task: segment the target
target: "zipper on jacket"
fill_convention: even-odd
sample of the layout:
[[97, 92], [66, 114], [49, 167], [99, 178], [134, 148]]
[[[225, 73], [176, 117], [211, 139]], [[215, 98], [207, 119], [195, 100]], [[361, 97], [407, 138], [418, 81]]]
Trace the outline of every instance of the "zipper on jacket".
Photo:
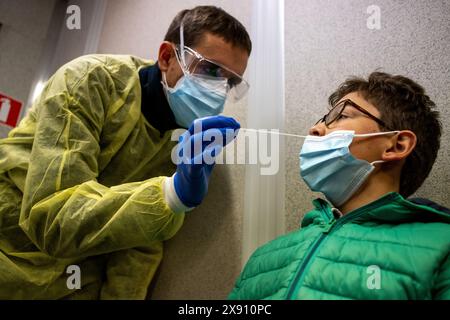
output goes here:
[[[288, 291], [287, 295], [287, 299], [291, 300], [296, 292], [298, 292], [304, 277], [304, 272], [306, 268], [309, 264], [312, 258], [321, 244], [331, 232], [337, 230], [341, 226], [351, 220], [355, 219], [363, 213], [363, 212], [353, 215], [346, 215], [337, 220], [333, 217], [331, 221], [327, 225], [309, 251], [303, 262], [302, 262]], [[326, 210], [323, 206], [321, 207]]]
[[308, 253], [308, 254], [302, 263], [300, 267], [295, 276], [293, 283], [292, 283], [287, 295], [287, 300], [291, 300], [293, 295], [296, 290], [297, 286], [300, 282], [300, 278], [301, 278], [303, 274], [305, 269], [318, 247], [326, 237], [326, 233], [322, 233], [318, 239], [316, 241]]

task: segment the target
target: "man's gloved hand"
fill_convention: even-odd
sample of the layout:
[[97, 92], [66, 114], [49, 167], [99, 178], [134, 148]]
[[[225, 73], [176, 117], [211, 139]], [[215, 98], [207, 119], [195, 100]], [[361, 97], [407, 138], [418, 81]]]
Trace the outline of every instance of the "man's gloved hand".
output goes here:
[[[200, 204], [207, 193], [209, 180], [210, 175], [215, 163], [215, 157], [222, 151], [223, 147], [229, 143], [237, 136], [240, 125], [237, 121], [232, 118], [223, 116], [213, 116], [195, 120], [187, 131], [180, 137], [177, 152], [179, 162], [176, 173], [172, 177], [166, 190], [171, 189], [171, 191], [166, 191], [169, 195], [169, 200], [165, 194], [170, 206], [174, 211], [186, 211], [186, 209], [195, 207]], [[174, 190], [178, 199], [175, 198], [169, 193]], [[181, 202], [183, 206], [180, 206], [177, 202]]]

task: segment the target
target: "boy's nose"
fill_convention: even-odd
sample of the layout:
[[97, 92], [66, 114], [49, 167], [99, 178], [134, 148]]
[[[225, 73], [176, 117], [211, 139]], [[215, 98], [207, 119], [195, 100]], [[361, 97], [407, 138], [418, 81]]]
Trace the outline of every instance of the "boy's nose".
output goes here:
[[309, 131], [309, 135], [318, 136], [324, 136], [326, 133], [326, 127], [324, 122], [320, 122], [311, 127]]

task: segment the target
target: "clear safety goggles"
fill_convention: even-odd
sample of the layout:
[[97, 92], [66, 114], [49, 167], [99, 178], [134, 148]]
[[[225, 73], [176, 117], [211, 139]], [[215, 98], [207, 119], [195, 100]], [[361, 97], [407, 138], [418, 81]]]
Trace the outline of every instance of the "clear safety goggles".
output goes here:
[[184, 72], [193, 75], [199, 76], [203, 78], [217, 80], [226, 79], [228, 85], [229, 95], [235, 102], [239, 100], [249, 91], [249, 84], [243, 77], [227, 67], [221, 64], [208, 59], [193, 49], [184, 45], [184, 32], [183, 23], [180, 26], [180, 46], [175, 46], [175, 50], [179, 62], [182, 67]]

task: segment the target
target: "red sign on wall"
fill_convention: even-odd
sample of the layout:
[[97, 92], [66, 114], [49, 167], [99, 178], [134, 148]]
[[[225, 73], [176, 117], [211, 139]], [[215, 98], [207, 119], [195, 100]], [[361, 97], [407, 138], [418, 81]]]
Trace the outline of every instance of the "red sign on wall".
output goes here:
[[20, 114], [22, 107], [22, 103], [10, 97], [0, 93], [0, 124], [4, 124], [11, 127], [16, 127], [17, 125]]

